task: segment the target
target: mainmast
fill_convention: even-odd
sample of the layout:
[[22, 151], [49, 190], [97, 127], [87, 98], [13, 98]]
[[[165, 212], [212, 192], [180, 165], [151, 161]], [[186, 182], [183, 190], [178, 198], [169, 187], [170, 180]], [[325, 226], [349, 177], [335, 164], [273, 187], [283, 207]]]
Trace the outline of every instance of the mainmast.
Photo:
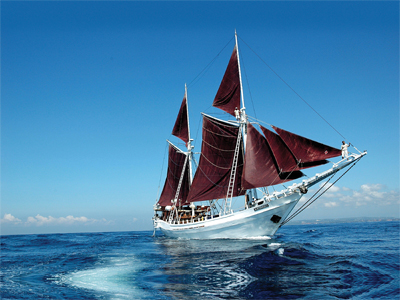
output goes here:
[[235, 29], [235, 44], [237, 60], [238, 67], [240, 92], [242, 107], [238, 113], [235, 112], [235, 116], [239, 124], [239, 128], [236, 146], [235, 148], [235, 152], [232, 164], [232, 168], [226, 197], [224, 205], [224, 214], [231, 212], [232, 199], [233, 195], [233, 190], [235, 182], [238, 161], [238, 157], [240, 152], [241, 140], [243, 141], [243, 148], [245, 149], [246, 142], [247, 136], [247, 117], [245, 112], [245, 108], [243, 92], [242, 79], [241, 74], [239, 52], [238, 46], [237, 33]]
[[185, 82], [185, 90], [186, 108], [187, 120], [188, 134], [188, 138], [187, 147], [189, 163], [189, 185], [191, 185], [193, 181], [193, 177], [192, 164], [193, 156], [192, 149], [195, 147], [191, 145], [191, 142], [194, 140], [190, 138], [190, 134], [189, 115], [188, 105], [187, 90], [187, 86]]
[[[241, 116], [244, 116], [244, 118], [246, 117], [245, 110], [244, 97], [243, 93], [243, 89], [241, 73], [240, 62], [238, 45], [236, 29], [235, 31], [235, 44], [237, 57], [238, 63], [239, 79], [240, 83], [241, 99], [242, 105], [241, 112]], [[243, 119], [243, 117], [241, 117], [241, 122]]]
[[242, 132], [242, 137], [243, 141], [244, 149], [246, 148], [247, 132], [247, 116], [245, 112], [245, 108], [244, 99], [243, 89], [241, 71], [240, 65], [239, 50], [238, 46], [237, 33], [235, 29], [235, 44], [237, 56], [238, 64], [239, 78], [241, 95], [241, 99], [242, 107], [240, 110], [240, 118], [239, 120]]
[[[241, 137], [237, 138], [242, 138], [244, 151], [246, 150], [247, 136], [247, 116], [245, 110], [244, 96], [243, 89], [240, 61], [237, 34], [236, 29], [235, 31], [235, 42], [237, 57], [238, 64], [239, 78], [241, 95], [241, 99], [242, 107], [240, 111], [240, 115], [239, 124], [240, 128], [239, 129], [242, 133]], [[254, 193], [253, 197], [257, 194], [255, 189], [253, 190], [249, 189], [250, 197]], [[246, 205], [246, 209], [247, 207], [247, 201], [245, 201]]]

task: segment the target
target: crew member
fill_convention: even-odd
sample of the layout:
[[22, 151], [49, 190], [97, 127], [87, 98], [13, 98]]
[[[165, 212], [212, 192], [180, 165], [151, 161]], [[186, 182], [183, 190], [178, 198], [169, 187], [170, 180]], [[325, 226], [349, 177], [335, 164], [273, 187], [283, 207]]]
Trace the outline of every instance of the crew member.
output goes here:
[[240, 118], [240, 110], [237, 109], [237, 106], [234, 111], [236, 119], [239, 120]]
[[352, 143], [346, 144], [345, 141], [342, 141], [341, 149], [342, 153], [342, 159], [346, 157], [347, 159], [348, 155], [348, 148], [351, 144]]

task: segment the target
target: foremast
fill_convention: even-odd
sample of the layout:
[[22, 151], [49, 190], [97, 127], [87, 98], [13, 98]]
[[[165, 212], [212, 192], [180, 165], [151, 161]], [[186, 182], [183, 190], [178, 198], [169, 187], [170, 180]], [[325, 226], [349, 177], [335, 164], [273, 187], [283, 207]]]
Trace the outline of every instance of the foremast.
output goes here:
[[168, 140], [169, 146], [168, 162], [167, 177], [162, 192], [155, 208], [160, 209], [164, 206], [166, 210], [171, 211], [169, 218], [171, 218], [173, 214], [177, 212], [176, 209], [187, 203], [187, 198], [193, 178], [192, 171], [193, 150], [192, 141], [193, 141], [190, 137], [189, 119], [187, 97], [187, 88], [185, 83], [185, 92], [175, 124], [172, 131], [172, 135], [176, 136], [184, 142], [186, 146], [186, 151], [180, 149]]
[[[190, 138], [190, 129], [189, 114], [188, 105], [187, 90], [187, 86], [185, 82], [185, 92], [183, 101], [182, 105], [183, 105], [187, 108], [183, 110], [185, 111], [180, 111], [185, 117], [187, 121], [183, 126], [187, 126], [187, 136], [179, 137], [186, 143], [187, 152], [185, 153], [186, 157], [181, 175], [180, 177], [178, 186], [176, 191], [175, 196], [172, 202], [176, 204], [175, 207], [181, 207], [183, 203], [180, 201], [178, 202], [179, 195], [186, 169], [186, 165], [188, 165], [189, 186], [189, 190], [193, 180], [192, 164], [193, 158], [193, 154], [192, 150], [195, 147], [191, 145], [193, 139]], [[169, 217], [172, 218], [173, 214]], [[180, 116], [178, 114], [178, 119]]]
[[[176, 192], [174, 197], [171, 201], [174, 205], [174, 206], [169, 216], [169, 222], [172, 222], [175, 217], [178, 217], [178, 209], [187, 201], [185, 200], [182, 202], [179, 196], [183, 180], [185, 176], [186, 166], [188, 163], [188, 170], [187, 168], [189, 179], [189, 190], [193, 180], [192, 165], [193, 157], [193, 153], [192, 151], [194, 147], [190, 143], [194, 140], [190, 138], [190, 129], [188, 105], [187, 92], [187, 86], [185, 82], [185, 93], [183, 102], [185, 102], [186, 110], [185, 112], [181, 112], [186, 114], [187, 122], [187, 133], [186, 144], [187, 152], [185, 153], [186, 157]], [[179, 114], [178, 117], [179, 119]]]

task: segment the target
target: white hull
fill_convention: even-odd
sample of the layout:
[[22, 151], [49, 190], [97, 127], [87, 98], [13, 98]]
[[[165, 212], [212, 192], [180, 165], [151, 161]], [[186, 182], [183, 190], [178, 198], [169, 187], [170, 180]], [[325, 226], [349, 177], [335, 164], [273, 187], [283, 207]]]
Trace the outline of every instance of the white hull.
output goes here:
[[256, 237], [265, 236], [273, 236], [278, 229], [280, 225], [287, 217], [303, 195], [300, 193], [294, 193], [278, 199], [240, 211], [223, 216], [197, 222], [185, 224], [172, 224], [159, 219], [154, 221], [154, 225], [155, 229], [159, 228], [167, 237], [190, 239], [209, 239], [228, 238], [235, 239]]
[[201, 221], [184, 224], [177, 224], [166, 222], [158, 218], [153, 219], [155, 229], [160, 229], [165, 235], [169, 237], [191, 239], [209, 239], [226, 238], [235, 239], [265, 236], [273, 236], [280, 226], [285, 220], [296, 205], [302, 196], [301, 190], [305, 188], [305, 192], [310, 187], [318, 183], [342, 169], [356, 162], [368, 153], [364, 152], [359, 154], [352, 154], [348, 157], [333, 165], [333, 167], [320, 174], [317, 174], [313, 177], [303, 181], [300, 185], [296, 183], [284, 190], [262, 198], [256, 201], [256, 205], [250, 208], [222, 216]]

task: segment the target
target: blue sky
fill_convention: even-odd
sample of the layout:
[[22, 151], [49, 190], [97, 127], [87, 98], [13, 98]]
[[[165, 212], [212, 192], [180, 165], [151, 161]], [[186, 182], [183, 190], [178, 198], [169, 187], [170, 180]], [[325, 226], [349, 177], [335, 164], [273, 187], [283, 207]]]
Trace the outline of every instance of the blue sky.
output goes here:
[[[368, 155], [326, 194], [296, 219], [355, 217], [399, 217], [399, 2], [316, 2], [115, 2], [15, 2], [1, 1], [1, 234], [134, 230], [151, 230], [152, 209], [164, 181], [160, 176], [165, 170], [166, 138], [173, 139], [170, 134], [187, 84], [192, 135], [196, 140], [196, 150], [200, 150], [200, 112], [218, 113], [210, 107], [232, 50], [234, 30], [238, 30], [247, 112], [266, 122], [336, 147], [340, 146], [342, 138], [300, 99], [254, 55], [253, 50], [342, 135], [360, 150], [368, 150]], [[221, 54], [204, 75], [196, 77], [221, 50]]]

